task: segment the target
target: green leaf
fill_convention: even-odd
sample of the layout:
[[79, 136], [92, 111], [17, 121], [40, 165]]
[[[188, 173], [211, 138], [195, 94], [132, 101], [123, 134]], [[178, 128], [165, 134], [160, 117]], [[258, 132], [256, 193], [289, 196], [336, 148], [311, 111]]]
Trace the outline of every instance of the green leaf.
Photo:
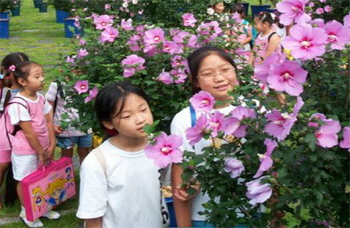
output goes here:
[[315, 150], [316, 146], [316, 138], [314, 133], [308, 133], [305, 138], [305, 142], [307, 142], [309, 146], [309, 148], [313, 151]]

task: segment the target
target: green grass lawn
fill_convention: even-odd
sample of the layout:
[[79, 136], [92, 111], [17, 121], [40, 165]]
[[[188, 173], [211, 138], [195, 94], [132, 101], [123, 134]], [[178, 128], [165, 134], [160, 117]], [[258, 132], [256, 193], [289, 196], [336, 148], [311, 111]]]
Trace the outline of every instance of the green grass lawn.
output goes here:
[[71, 52], [73, 45], [70, 38], [64, 38], [64, 24], [60, 23], [56, 23], [55, 11], [52, 7], [48, 7], [48, 13], [39, 13], [39, 9], [35, 8], [32, 0], [23, 0], [21, 8], [20, 16], [11, 17], [10, 22], [10, 39], [0, 39], [0, 58], [1, 60], [8, 54], [12, 52], [23, 52], [27, 54], [31, 60], [43, 65], [48, 79], [50, 78], [50, 75], [56, 62], [60, 59], [60, 55], [66, 55]]

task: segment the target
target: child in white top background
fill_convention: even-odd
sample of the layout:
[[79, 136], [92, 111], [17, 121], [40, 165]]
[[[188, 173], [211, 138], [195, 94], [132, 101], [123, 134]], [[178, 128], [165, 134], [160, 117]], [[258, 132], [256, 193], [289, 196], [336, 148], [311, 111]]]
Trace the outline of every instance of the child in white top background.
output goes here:
[[[45, 100], [44, 96], [37, 92], [43, 89], [45, 76], [41, 66], [33, 62], [22, 62], [16, 66], [15, 73], [15, 78], [21, 89], [16, 96], [12, 98], [11, 102], [19, 102], [9, 104], [8, 112], [11, 124], [15, 126], [19, 126], [19, 131], [14, 135], [9, 135], [12, 143], [12, 152], [11, 156], [14, 179], [18, 181], [17, 191], [22, 206], [23, 204], [23, 197], [22, 193], [21, 180], [38, 169], [38, 162], [45, 163], [47, 159], [52, 157], [56, 146], [56, 142], [53, 127], [51, 113], [51, 105]], [[38, 219], [31, 222], [27, 220], [23, 205], [19, 217], [28, 227], [42, 227], [43, 223]], [[57, 219], [61, 216], [57, 212], [49, 211], [43, 217], [50, 219]]]
[[[11, 99], [20, 89], [20, 85], [15, 81], [14, 73], [16, 66], [20, 63], [24, 61], [29, 61], [28, 56], [25, 54], [20, 52], [16, 52], [6, 55], [3, 60], [1, 64], [0, 75], [0, 117], [2, 114], [6, 106]], [[7, 170], [6, 183], [5, 200], [5, 204], [9, 205], [13, 204], [16, 197], [15, 185], [13, 178], [12, 169], [10, 166], [11, 162], [11, 150], [1, 150], [0, 157], [0, 187], [1, 187]], [[0, 199], [0, 210], [2, 207], [2, 199]]]
[[279, 35], [275, 32], [273, 26], [275, 21], [274, 19], [275, 15], [271, 13], [267, 12], [261, 12], [254, 18], [255, 27], [259, 33], [255, 40], [253, 50], [256, 54], [255, 57], [253, 52], [250, 57], [249, 63], [256, 65], [262, 64], [263, 60], [270, 56], [274, 52], [281, 52], [281, 39]]
[[105, 86], [98, 94], [95, 101], [95, 109], [96, 115], [103, 129], [116, 130], [117, 134], [111, 137], [89, 154], [82, 163], [80, 175], [80, 199], [77, 217], [84, 219], [87, 228], [148, 227], [158, 228], [163, 227], [164, 216], [169, 218], [169, 214], [160, 205], [165, 202], [160, 193], [160, 173], [153, 160], [148, 158], [145, 154], [144, 149], [148, 144], [148, 137], [142, 128], [147, 124], [153, 124], [153, 117], [148, 104], [146, 95], [143, 91], [127, 82], [118, 82], [113, 84]]
[[[236, 66], [231, 56], [223, 50], [215, 47], [205, 46], [195, 51], [188, 57], [188, 61], [192, 82], [192, 89], [194, 94], [200, 91], [205, 91], [210, 93], [215, 99], [215, 101], [223, 101], [230, 100], [229, 91], [239, 84], [236, 75]], [[172, 178], [172, 184], [174, 205], [177, 223], [179, 227], [213, 227], [213, 225], [205, 223], [206, 217], [197, 213], [204, 210], [202, 204], [209, 201], [209, 196], [200, 193], [190, 197], [181, 186], [182, 180], [181, 175], [183, 171], [179, 165], [173, 163]], [[203, 148], [210, 145], [212, 141], [202, 139], [192, 147], [186, 137], [186, 130], [192, 126], [191, 121], [191, 116], [190, 107], [187, 107], [175, 115], [171, 125], [171, 134], [175, 134], [181, 136], [183, 141], [183, 145], [180, 149], [194, 152], [197, 154], [203, 154]], [[214, 109], [226, 115], [234, 109], [232, 105], [223, 103], [222, 105], [216, 105]], [[202, 113], [195, 113], [197, 119]]]
[[63, 131], [61, 127], [62, 123], [62, 115], [65, 114], [69, 116], [64, 121], [69, 121], [78, 120], [79, 118], [78, 110], [71, 108], [66, 108], [66, 99], [70, 99], [65, 96], [66, 92], [64, 90], [63, 86], [57, 82], [52, 82], [49, 87], [45, 97], [53, 107], [54, 125], [54, 129], [57, 136], [57, 146], [61, 148], [61, 152], [62, 156], [68, 157], [72, 157], [73, 153], [74, 145], [77, 145], [77, 152], [79, 157], [80, 165], [89, 152], [92, 145], [92, 134], [91, 129], [86, 133], [78, 130], [71, 126], [64, 130]]

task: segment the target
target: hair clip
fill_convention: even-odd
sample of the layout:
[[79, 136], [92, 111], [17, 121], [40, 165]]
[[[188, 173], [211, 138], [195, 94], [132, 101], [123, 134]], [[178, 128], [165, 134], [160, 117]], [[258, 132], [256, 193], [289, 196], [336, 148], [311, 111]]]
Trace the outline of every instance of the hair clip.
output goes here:
[[15, 65], [11, 65], [9, 68], [10, 71], [14, 72], [16, 68], [16, 66]]
[[271, 18], [274, 20], [275, 20], [276, 16], [274, 13], [270, 13]]

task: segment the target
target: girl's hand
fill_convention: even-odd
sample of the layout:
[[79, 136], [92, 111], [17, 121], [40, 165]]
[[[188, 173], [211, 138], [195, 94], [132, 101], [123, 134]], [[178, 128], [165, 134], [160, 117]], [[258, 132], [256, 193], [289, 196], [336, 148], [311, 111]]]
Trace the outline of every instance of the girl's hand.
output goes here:
[[49, 147], [46, 152], [46, 153], [48, 157], [48, 158], [53, 159], [54, 152], [56, 147], [55, 143], [54, 145]]
[[200, 184], [198, 181], [195, 185], [191, 185], [191, 189], [192, 187], [196, 192], [195, 194], [191, 195], [188, 194], [187, 191], [188, 188], [185, 189], [180, 186], [177, 187], [173, 193], [174, 196], [181, 201], [188, 201], [196, 197], [200, 191]]
[[39, 159], [42, 164], [46, 164], [45, 163], [48, 159], [48, 157], [46, 151], [44, 152], [39, 154]]
[[62, 132], [62, 128], [60, 126], [54, 125], [53, 125], [55, 133], [56, 134], [61, 134]]

